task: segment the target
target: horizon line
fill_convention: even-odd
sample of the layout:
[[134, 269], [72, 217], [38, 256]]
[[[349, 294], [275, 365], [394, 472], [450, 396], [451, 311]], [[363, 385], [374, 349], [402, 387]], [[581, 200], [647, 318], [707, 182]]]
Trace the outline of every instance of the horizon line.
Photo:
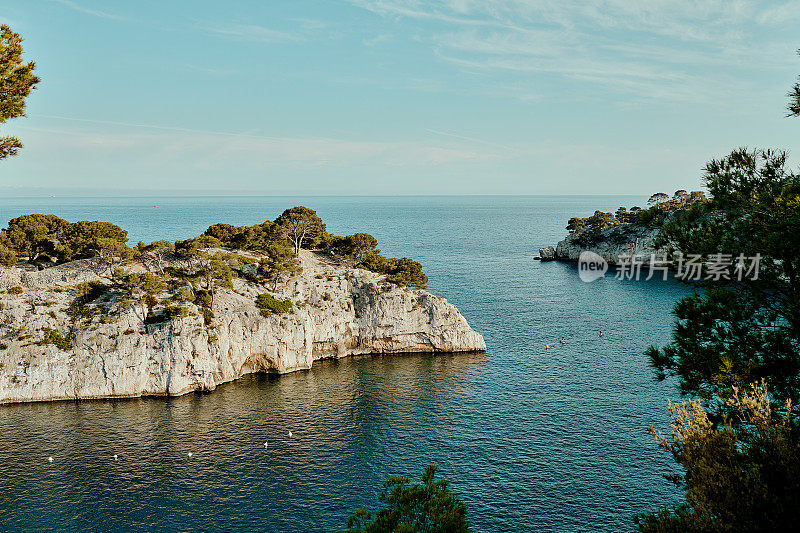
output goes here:
[[293, 194], [210, 194], [127, 194], [85, 195], [72, 194], [62, 195], [6, 195], [0, 198], [0, 202], [7, 199], [71, 199], [134, 198], [295, 198], [299, 197], [322, 198], [380, 198], [427, 197], [588, 197], [648, 196], [654, 193], [587, 193], [583, 194], [567, 193], [476, 193], [450, 194], [317, 194], [305, 194], [301, 193]]

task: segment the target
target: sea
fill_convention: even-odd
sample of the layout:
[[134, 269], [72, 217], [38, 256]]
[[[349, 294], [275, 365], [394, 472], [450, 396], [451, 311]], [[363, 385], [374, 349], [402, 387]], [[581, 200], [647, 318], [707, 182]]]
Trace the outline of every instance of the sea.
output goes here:
[[452, 302], [487, 342], [486, 354], [362, 356], [314, 363], [313, 369], [282, 375], [252, 375], [218, 387], [215, 392], [167, 398], [49, 402], [0, 406], [0, 531], [249, 531], [290, 533], [331, 532], [345, 529], [348, 516], [359, 506], [377, 510], [382, 483], [389, 476], [402, 475], [418, 482], [425, 465], [434, 464], [466, 506], [468, 520], [475, 532], [634, 532], [633, 515], [677, 503], [682, 494], [663, 477], [677, 471], [673, 460], [656, 445], [647, 427], [667, 428], [667, 399], [681, 399], [674, 382], [656, 380], [644, 351], [670, 342], [674, 303], [692, 289], [673, 280], [618, 280], [611, 273], [592, 283], [582, 282], [574, 264], [535, 261], [539, 249], [563, 239], [568, 218], [644, 204], [645, 196], [567, 196], [223, 197], [0, 198], [0, 226], [23, 213], [52, 213], [68, 220], [105, 220], [127, 229], [131, 242], [190, 238], [217, 221], [244, 226], [275, 218], [285, 209], [299, 204], [313, 208], [334, 234], [372, 233], [384, 255], [417, 259], [430, 279], [427, 290]]

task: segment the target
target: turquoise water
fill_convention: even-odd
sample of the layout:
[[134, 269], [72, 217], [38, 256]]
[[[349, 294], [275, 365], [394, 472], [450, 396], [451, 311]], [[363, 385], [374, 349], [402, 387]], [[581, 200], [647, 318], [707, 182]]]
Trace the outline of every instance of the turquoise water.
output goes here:
[[435, 463], [466, 503], [475, 531], [632, 531], [631, 515], [675, 501], [677, 493], [660, 475], [673, 469], [670, 459], [658, 450], [645, 428], [666, 425], [666, 399], [678, 397], [672, 384], [655, 382], [642, 353], [648, 345], [669, 340], [672, 303], [689, 290], [673, 282], [600, 280], [589, 284], [581, 282], [573, 265], [534, 262], [538, 248], [562, 239], [568, 217], [643, 203], [640, 197], [563, 197], [210, 198], [0, 199], [0, 222], [26, 212], [51, 212], [68, 219], [107, 219], [129, 230], [130, 241], [185, 238], [198, 234], [213, 222], [251, 224], [276, 217], [284, 208], [302, 203], [316, 209], [334, 234], [368, 231], [376, 236], [385, 255], [412, 256], [424, 265], [431, 291], [452, 301], [488, 343], [486, 355], [364, 357], [318, 363], [312, 370], [280, 376], [252, 376], [220, 387], [214, 393], [170, 399], [77, 402], [0, 406], [0, 529], [8, 531], [222, 531], [321, 532], [343, 527], [350, 511], [362, 505], [375, 506], [381, 480], [394, 473], [418, 477], [425, 464]]

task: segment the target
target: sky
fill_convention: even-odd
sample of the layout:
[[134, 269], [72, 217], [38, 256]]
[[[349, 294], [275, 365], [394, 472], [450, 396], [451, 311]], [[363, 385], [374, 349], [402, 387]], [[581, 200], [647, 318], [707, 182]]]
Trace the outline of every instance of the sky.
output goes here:
[[786, 94], [800, 72], [800, 2], [647, 0], [349, 0], [192, 1], [0, 0], [0, 21], [23, 35], [26, 59], [35, 61], [42, 81], [28, 100], [27, 115], [0, 125], [0, 135], [14, 134], [26, 144], [19, 156], [0, 162], [0, 195], [134, 193], [264, 195], [525, 194], [638, 194], [700, 188], [703, 164], [740, 146], [799, 149], [800, 120], [785, 118]]

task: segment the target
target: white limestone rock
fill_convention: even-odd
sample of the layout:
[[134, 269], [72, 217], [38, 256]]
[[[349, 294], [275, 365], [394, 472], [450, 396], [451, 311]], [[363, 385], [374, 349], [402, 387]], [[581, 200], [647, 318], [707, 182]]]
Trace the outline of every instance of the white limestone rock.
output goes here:
[[539, 259], [542, 261], [552, 261], [556, 259], [556, 255], [555, 250], [551, 245], [547, 247], [541, 248], [539, 250]]
[[[179, 395], [198, 390], [212, 390], [218, 385], [254, 372], [288, 372], [310, 368], [315, 360], [373, 353], [485, 351], [485, 342], [452, 304], [423, 290], [402, 289], [385, 281], [381, 275], [332, 263], [311, 252], [302, 251], [303, 274], [278, 287], [274, 297], [293, 300], [293, 313], [263, 317], [254, 301], [265, 289], [242, 279], [234, 279], [234, 290], [218, 289], [213, 302], [214, 323], [207, 328], [197, 307], [189, 305], [191, 315], [161, 324], [145, 326], [133, 310], [112, 313], [110, 320], [93, 319], [89, 325], [75, 325], [64, 311], [76, 295], [76, 284], [101, 278], [80, 261], [38, 271], [24, 271], [18, 268], [0, 269], [0, 291], [22, 286], [22, 294], [0, 293], [0, 403], [69, 399]], [[40, 344], [44, 328], [50, 328], [71, 339], [72, 347], [65, 352], [52, 344]], [[113, 309], [117, 303], [112, 296], [106, 304]]]
[[660, 231], [658, 228], [647, 228], [627, 225], [608, 228], [602, 232], [602, 236], [597, 242], [590, 246], [583, 246], [575, 240], [574, 236], [570, 235], [558, 243], [555, 250], [555, 258], [559, 260], [577, 262], [582, 251], [588, 250], [596, 253], [610, 264], [618, 264], [620, 256], [637, 256], [647, 263], [654, 253], [657, 257], [665, 252], [655, 247], [654, 242]]

